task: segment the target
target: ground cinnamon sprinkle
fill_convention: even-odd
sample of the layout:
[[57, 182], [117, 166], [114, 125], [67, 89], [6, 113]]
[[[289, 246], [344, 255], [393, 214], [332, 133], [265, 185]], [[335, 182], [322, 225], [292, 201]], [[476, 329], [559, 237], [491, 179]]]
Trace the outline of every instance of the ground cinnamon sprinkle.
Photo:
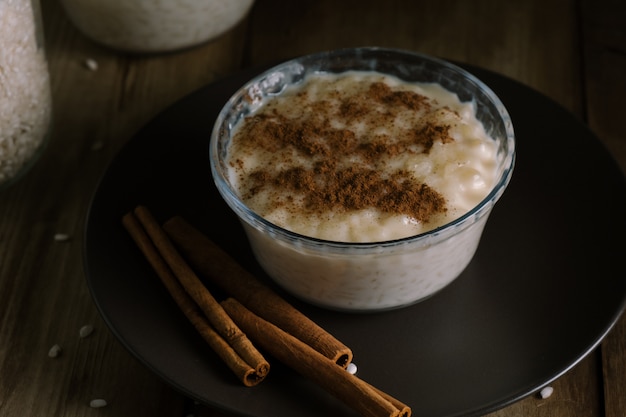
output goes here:
[[394, 91], [386, 84], [382, 82], [376, 82], [371, 84], [368, 94], [371, 98], [391, 106], [404, 106], [412, 110], [418, 110], [423, 106], [427, 106], [429, 101], [427, 97], [410, 91]]
[[[302, 202], [298, 209], [310, 213], [341, 212], [374, 208], [384, 213], [405, 214], [420, 222], [428, 222], [432, 216], [446, 211], [446, 201], [437, 191], [419, 181], [407, 170], [399, 169], [391, 173], [379, 169], [386, 161], [402, 153], [429, 153], [435, 142], [448, 143], [454, 140], [449, 135], [449, 126], [435, 123], [433, 117], [424, 116], [430, 109], [430, 98], [411, 91], [395, 90], [383, 82], [372, 82], [368, 88], [354, 94], [340, 97], [338, 105], [322, 100], [316, 101], [304, 93], [293, 96], [295, 102], [293, 112], [286, 114], [279, 112], [269, 103], [264, 111], [247, 118], [236, 136], [242, 150], [260, 148], [281, 156], [269, 165], [255, 169], [250, 175], [244, 199], [254, 197], [258, 192], [276, 190], [273, 205], [293, 204], [294, 197], [284, 197], [286, 191], [295, 194]], [[399, 113], [409, 111], [422, 115], [415, 118], [414, 126], [395, 137], [376, 132], [376, 127], [392, 125]], [[355, 131], [355, 123], [365, 125], [364, 133]], [[311, 163], [301, 164], [302, 155]]]

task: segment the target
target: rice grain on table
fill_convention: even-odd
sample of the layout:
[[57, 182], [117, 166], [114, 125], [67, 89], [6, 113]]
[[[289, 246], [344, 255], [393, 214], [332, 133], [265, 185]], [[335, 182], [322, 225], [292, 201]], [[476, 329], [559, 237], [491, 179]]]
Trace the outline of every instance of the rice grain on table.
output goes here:
[[107, 406], [107, 401], [103, 399], [92, 399], [89, 404], [91, 408], [101, 408]]
[[96, 60], [89, 58], [85, 60], [85, 64], [86, 68], [92, 71], [96, 71], [98, 68], [98, 64]]
[[44, 50], [38, 38], [33, 15], [32, 2], [28, 0], [1, 0], [0, 5], [0, 185], [14, 178], [36, 153], [41, 146], [49, 126], [51, 109], [49, 75]]
[[554, 389], [550, 386], [546, 386], [541, 390], [539, 394], [542, 399], [546, 399], [550, 397], [553, 393]]
[[70, 240], [69, 239], [69, 235], [64, 233], [56, 233], [54, 236], [54, 240], [58, 242], [62, 242]]
[[50, 348], [48, 355], [50, 358], [54, 358], [58, 357], [61, 353], [62, 352], [62, 348], [57, 343]]
[[92, 325], [85, 325], [80, 328], [79, 333], [80, 338], [85, 338], [89, 336], [90, 336], [94, 329]]

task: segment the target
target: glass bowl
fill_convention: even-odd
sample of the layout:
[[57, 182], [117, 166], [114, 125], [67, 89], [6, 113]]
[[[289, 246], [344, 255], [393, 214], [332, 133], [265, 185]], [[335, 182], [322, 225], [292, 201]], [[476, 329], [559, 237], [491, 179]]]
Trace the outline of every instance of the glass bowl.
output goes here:
[[165, 1], [143, 0], [61, 0], [64, 9], [71, 22], [84, 34], [97, 43], [120, 51], [132, 53], [156, 53], [171, 52], [193, 47], [212, 40], [232, 29], [244, 19], [253, 5], [253, 0], [171, 0]]
[[[433, 295], [457, 278], [473, 258], [489, 215], [510, 181], [515, 161], [515, 141], [513, 127], [507, 111], [497, 96], [485, 84], [463, 69], [443, 60], [408, 51], [370, 47], [323, 52], [294, 59], [278, 65], [257, 76], [237, 91], [224, 106], [215, 123], [210, 143], [210, 159], [213, 178], [222, 197], [239, 218], [244, 228], [256, 258], [262, 267], [277, 284], [296, 297], [321, 307], [344, 311], [367, 312], [398, 308], [410, 305]], [[353, 71], [373, 71], [394, 76], [408, 82], [437, 83], [447, 90], [457, 95], [461, 102], [472, 102], [477, 118], [483, 125], [487, 134], [497, 142], [497, 177], [495, 185], [484, 199], [465, 214], [435, 229], [409, 237], [387, 241], [358, 243], [324, 240], [299, 234], [273, 224], [247, 207], [229, 180], [226, 160], [233, 130], [243, 120], [261, 107], [265, 98], [279, 95], [289, 86], [299, 84], [311, 74], [324, 73], [337, 74]]]

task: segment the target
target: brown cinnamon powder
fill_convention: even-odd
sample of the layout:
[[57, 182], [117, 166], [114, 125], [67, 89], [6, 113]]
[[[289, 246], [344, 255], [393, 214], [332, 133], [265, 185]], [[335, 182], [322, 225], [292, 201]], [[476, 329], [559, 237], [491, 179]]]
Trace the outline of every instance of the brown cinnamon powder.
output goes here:
[[[339, 102], [337, 106], [325, 101], [313, 101], [304, 93], [292, 96], [292, 106], [299, 110], [295, 116], [278, 111], [270, 102], [264, 111], [247, 118], [235, 137], [242, 149], [260, 148], [273, 154], [280, 155], [279, 159], [254, 171], [248, 179], [245, 198], [250, 198], [262, 191], [271, 192], [274, 205], [293, 204], [294, 198], [284, 196], [286, 191], [302, 197], [303, 206], [297, 209], [316, 214], [332, 211], [347, 211], [374, 208], [382, 212], [407, 215], [421, 222], [428, 222], [432, 216], [446, 211], [446, 201], [437, 191], [415, 179], [409, 171], [399, 169], [395, 172], [384, 172], [380, 169], [381, 163], [402, 153], [429, 153], [435, 142], [448, 143], [454, 140], [449, 135], [449, 126], [435, 123], [427, 115], [430, 108], [430, 99], [414, 92], [393, 89], [383, 82], [374, 82], [366, 90], [347, 96], [335, 95]], [[411, 126], [396, 137], [374, 132], [376, 127], [392, 125], [399, 114], [408, 110], [420, 115]], [[355, 122], [366, 123], [367, 133], [357, 133], [352, 126]], [[299, 163], [303, 155], [311, 164]], [[278, 163], [285, 167], [277, 168]]]

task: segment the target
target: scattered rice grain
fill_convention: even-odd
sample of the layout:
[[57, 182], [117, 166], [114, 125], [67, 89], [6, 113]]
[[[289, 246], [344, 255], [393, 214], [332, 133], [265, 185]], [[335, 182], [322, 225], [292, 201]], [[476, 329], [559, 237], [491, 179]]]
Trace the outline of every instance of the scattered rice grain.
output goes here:
[[58, 242], [68, 241], [69, 240], [69, 236], [68, 234], [60, 233], [56, 233], [54, 236], [54, 240]]
[[80, 328], [79, 333], [80, 338], [84, 338], [88, 337], [92, 333], [94, 329], [92, 325], [85, 325]]
[[86, 59], [84, 63], [86, 68], [92, 71], [97, 71], [98, 69], [98, 63], [96, 60], [89, 58], [87, 59]]
[[107, 406], [107, 401], [103, 399], [92, 399], [89, 404], [91, 408], [101, 408]]
[[540, 391], [540, 396], [542, 399], [546, 399], [550, 397], [553, 393], [553, 388], [549, 386], [545, 387]]
[[356, 374], [357, 370], [357, 368], [356, 364], [355, 364], [351, 362], [351, 363], [348, 364], [346, 368], [347, 372], [348, 372], [353, 375]]
[[61, 353], [62, 352], [62, 348], [57, 343], [50, 348], [48, 355], [50, 358], [54, 358], [58, 357]]

